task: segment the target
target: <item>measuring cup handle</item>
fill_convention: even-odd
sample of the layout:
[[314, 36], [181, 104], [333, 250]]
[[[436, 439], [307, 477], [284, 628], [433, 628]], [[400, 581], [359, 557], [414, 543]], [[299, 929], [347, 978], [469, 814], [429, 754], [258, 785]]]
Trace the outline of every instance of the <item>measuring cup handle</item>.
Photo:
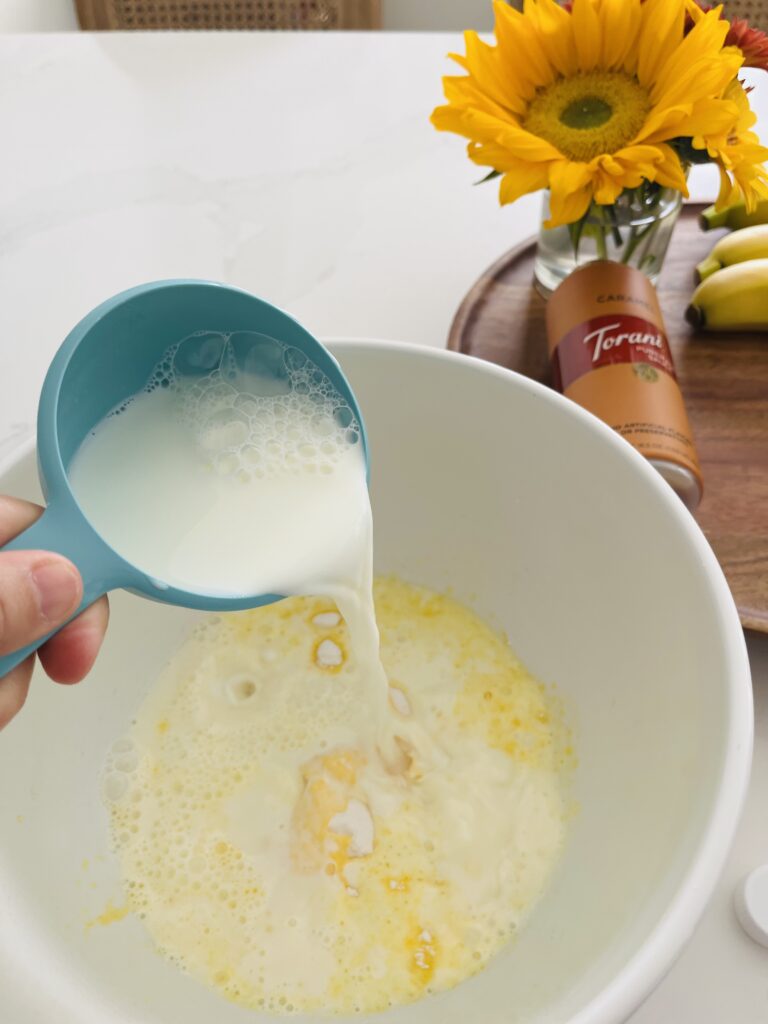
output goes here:
[[[16, 550], [44, 550], [64, 555], [73, 562], [81, 574], [83, 582], [83, 595], [80, 605], [67, 622], [73, 619], [105, 593], [128, 582], [121, 578], [120, 561], [90, 528], [75, 507], [64, 503], [50, 505], [36, 522], [1, 548], [0, 552]], [[40, 647], [59, 630], [54, 630], [26, 647], [0, 657], [0, 686], [4, 676]]]

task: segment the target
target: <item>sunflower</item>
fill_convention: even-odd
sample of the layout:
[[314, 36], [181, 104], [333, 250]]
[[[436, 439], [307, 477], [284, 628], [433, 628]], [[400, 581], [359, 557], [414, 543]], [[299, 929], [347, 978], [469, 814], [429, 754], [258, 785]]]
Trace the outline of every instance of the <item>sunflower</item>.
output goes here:
[[[703, 149], [711, 144], [726, 178], [735, 180], [750, 202], [768, 192], [752, 162], [766, 154], [737, 128], [744, 121], [740, 103], [727, 93], [744, 61], [740, 49], [723, 45], [729, 28], [718, 7], [706, 13], [690, 0], [574, 0], [570, 13], [553, 0], [525, 0], [523, 13], [494, 0], [496, 46], [485, 43], [473, 32], [465, 33], [466, 55], [450, 55], [468, 74], [443, 78], [446, 103], [431, 114], [434, 127], [469, 138], [468, 153], [473, 162], [501, 174], [500, 200], [503, 205], [542, 187], [551, 190], [549, 227], [579, 221], [593, 201], [605, 206], [614, 203], [621, 193], [649, 181], [687, 193], [685, 171], [674, 143], [686, 138]], [[696, 22], [686, 33], [686, 14]]]

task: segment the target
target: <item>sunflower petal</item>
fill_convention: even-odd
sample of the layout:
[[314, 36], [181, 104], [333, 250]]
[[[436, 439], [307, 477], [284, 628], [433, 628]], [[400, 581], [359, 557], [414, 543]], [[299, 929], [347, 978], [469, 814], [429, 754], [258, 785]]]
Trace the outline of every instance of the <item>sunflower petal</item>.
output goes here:
[[656, 165], [652, 179], [663, 186], [680, 191], [685, 198], [689, 195], [687, 180], [679, 156], [672, 147], [666, 144], [661, 144], [655, 147], [660, 154], [661, 158]]
[[722, 162], [718, 161], [717, 163], [720, 179], [720, 189], [715, 204], [717, 210], [722, 209], [730, 205], [735, 197], [735, 188]]
[[505, 124], [496, 136], [496, 140], [501, 145], [508, 147], [511, 153], [525, 159], [549, 161], [561, 158], [562, 154], [550, 143], [515, 125]]
[[510, 121], [505, 121], [477, 109], [457, 109], [452, 106], [443, 106], [435, 109], [431, 117], [431, 122], [438, 130], [449, 131], [462, 135], [472, 141], [497, 144], [507, 150], [511, 156], [534, 161], [547, 161], [563, 158], [557, 149], [548, 142], [526, 131]]
[[529, 19], [558, 73], [563, 76], [568, 76], [577, 72], [578, 68], [575, 45], [572, 32], [571, 15], [554, 0], [524, 0], [523, 15]]
[[601, 10], [602, 32], [602, 45], [600, 59], [600, 67], [623, 71], [634, 76], [637, 68], [637, 38], [642, 19], [642, 7], [641, 0], [603, 0]]
[[460, 65], [463, 69], [468, 71], [469, 67], [468, 62], [466, 56], [452, 52], [448, 54], [448, 58], [452, 60], [456, 63]]
[[[709, 90], [712, 80], [722, 81], [722, 90], [738, 70], [743, 60], [721, 52], [729, 25], [715, 10], [707, 13], [682, 40], [658, 68], [651, 90], [651, 95], [654, 102], [663, 98], [665, 102], [675, 102], [677, 98], [690, 97], [690, 89]], [[701, 77], [706, 77], [706, 85]]]
[[738, 111], [738, 120], [737, 127], [739, 131], [744, 131], [752, 127], [757, 122], [757, 116], [750, 106], [747, 94], [744, 87], [738, 77], [729, 85], [724, 94], [724, 99], [734, 103]]
[[510, 97], [519, 99], [515, 106], [524, 110], [524, 102], [521, 93], [521, 81], [510, 62], [499, 60], [498, 47], [493, 47], [481, 40], [476, 32], [469, 31], [464, 34], [467, 54], [467, 67], [473, 79], [495, 103], [510, 106]]
[[550, 218], [545, 227], [557, 226], [574, 222], [586, 212], [592, 199], [592, 181], [594, 173], [587, 164], [569, 162], [562, 160], [552, 164], [549, 173], [550, 199]]
[[722, 95], [728, 85], [737, 74], [742, 62], [740, 57], [723, 53], [710, 55], [691, 65], [678, 67], [676, 76], [664, 91], [659, 84], [650, 91], [653, 102], [658, 105], [672, 105], [677, 103], [694, 101], [698, 99], [718, 97]]
[[682, 0], [645, 0], [642, 6], [642, 20], [638, 44], [638, 56], [637, 73], [639, 82], [648, 88], [652, 85], [659, 71], [682, 41], [685, 21], [685, 10]]
[[609, 175], [597, 170], [593, 193], [593, 201], [601, 205], [612, 205], [623, 191], [623, 183]]
[[521, 77], [525, 79], [523, 91], [528, 99], [533, 96], [537, 88], [547, 87], [558, 74], [540, 39], [529, 20], [503, 0], [494, 0], [495, 22], [495, 33], [499, 50], [504, 53], [504, 60], [518, 69]]
[[467, 76], [448, 76], [443, 79], [444, 94], [451, 106], [464, 109], [475, 108], [490, 114], [502, 120], [514, 120], [514, 111], [499, 105], [480, 89], [475, 80]]
[[601, 54], [602, 28], [595, 5], [593, 0], [574, 0], [571, 15], [574, 42], [577, 56], [578, 68], [581, 72], [590, 72], [599, 64]]
[[515, 168], [509, 168], [500, 181], [499, 192], [499, 201], [502, 206], [513, 202], [524, 195], [546, 188], [548, 183], [548, 164], [529, 164], [522, 162], [518, 162]]
[[661, 142], [678, 137], [693, 137], [699, 135], [716, 135], [722, 132], [729, 132], [736, 122], [737, 113], [733, 104], [726, 101], [711, 100], [661, 109], [657, 108], [649, 114], [647, 121], [642, 130], [638, 133], [637, 140], [647, 143]]

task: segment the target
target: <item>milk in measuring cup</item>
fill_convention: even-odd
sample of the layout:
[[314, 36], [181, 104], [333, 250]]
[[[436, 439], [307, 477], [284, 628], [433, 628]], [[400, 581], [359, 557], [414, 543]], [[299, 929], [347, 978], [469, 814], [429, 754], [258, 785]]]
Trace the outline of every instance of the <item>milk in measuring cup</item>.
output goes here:
[[69, 469], [72, 490], [93, 527], [116, 552], [164, 586], [221, 597], [320, 593], [334, 599], [347, 622], [359, 657], [366, 659], [379, 703], [386, 702], [386, 680], [378, 656], [378, 638], [372, 602], [372, 520], [360, 423], [324, 373], [302, 351], [253, 332], [198, 332], [168, 349], [144, 389], [100, 421], [78, 450]]

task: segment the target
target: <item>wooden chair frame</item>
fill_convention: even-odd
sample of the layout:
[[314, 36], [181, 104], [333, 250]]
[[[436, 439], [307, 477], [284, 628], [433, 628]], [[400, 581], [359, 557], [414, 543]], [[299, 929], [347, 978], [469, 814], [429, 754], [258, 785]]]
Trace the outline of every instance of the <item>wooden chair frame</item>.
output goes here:
[[375, 29], [381, 27], [380, 0], [75, 0], [80, 27], [89, 30], [210, 29], [289, 29]]

